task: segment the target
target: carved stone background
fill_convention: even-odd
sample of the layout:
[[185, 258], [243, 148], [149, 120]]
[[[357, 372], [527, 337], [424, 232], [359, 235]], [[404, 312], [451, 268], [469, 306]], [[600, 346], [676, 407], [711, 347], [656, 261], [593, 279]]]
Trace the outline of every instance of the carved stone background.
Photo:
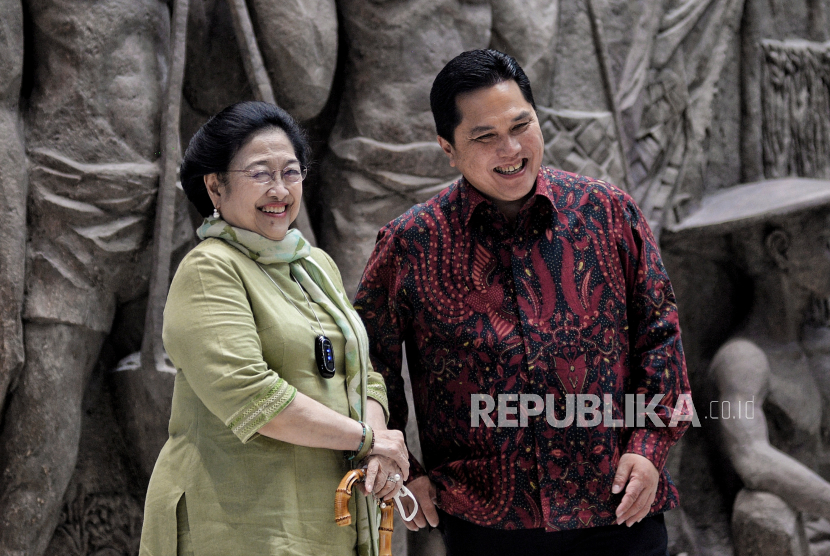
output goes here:
[[[333, 255], [353, 292], [380, 226], [457, 178], [437, 144], [427, 98], [432, 79], [444, 64], [462, 50], [492, 46], [516, 56], [532, 80], [545, 142], [545, 163], [611, 181], [633, 194], [658, 234], [692, 214], [706, 196], [742, 183], [788, 176], [830, 178], [830, 0], [248, 0], [190, 0], [179, 128], [182, 146], [209, 116], [234, 101], [261, 97], [262, 81], [249, 79], [250, 43], [239, 42], [239, 4], [249, 9], [251, 28], [274, 99], [310, 129], [315, 155], [304, 195], [316, 242]], [[175, 66], [171, 53], [172, 3], [159, 0], [4, 0], [0, 5], [0, 157], [0, 394], [0, 554], [136, 554], [144, 492], [154, 456], [146, 451], [135, 416], [147, 411], [130, 376], [142, 377], [139, 361], [152, 268], [154, 200], [162, 171], [164, 91]], [[706, 423], [672, 451], [669, 465], [681, 491], [683, 510], [668, 514], [672, 555], [731, 555], [748, 521], [731, 513], [740, 484], [717, 466], [718, 454]], [[677, 287], [698, 411], [711, 394], [705, 374], [710, 359], [734, 328], [743, 295], [714, 253], [724, 253], [721, 239], [668, 248], [667, 263]], [[178, 193], [170, 248], [173, 267], [193, 243], [194, 214]], [[435, 534], [405, 536], [399, 523], [395, 554], [441, 554]], [[775, 526], [812, 531], [813, 554], [823, 554], [822, 528], [797, 517]]]
[[764, 170], [766, 178], [774, 178], [794, 175], [830, 178], [830, 119], [825, 116], [830, 110], [830, 43], [813, 43], [805, 41], [782, 41], [764, 40], [762, 46], [764, 59], [762, 83], [764, 140]]

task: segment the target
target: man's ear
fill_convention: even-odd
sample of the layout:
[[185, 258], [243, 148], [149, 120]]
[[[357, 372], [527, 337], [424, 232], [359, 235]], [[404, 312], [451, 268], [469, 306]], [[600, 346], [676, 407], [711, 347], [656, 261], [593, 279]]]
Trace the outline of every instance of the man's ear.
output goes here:
[[778, 268], [782, 270], [787, 270], [790, 264], [788, 256], [788, 251], [790, 247], [790, 236], [782, 230], [778, 229], [768, 234], [765, 239], [765, 247], [769, 255], [773, 260]]
[[447, 155], [449, 160], [450, 166], [455, 167], [454, 153], [454, 149], [451, 143], [442, 137], [438, 135], [437, 140], [439, 144], [442, 149]]

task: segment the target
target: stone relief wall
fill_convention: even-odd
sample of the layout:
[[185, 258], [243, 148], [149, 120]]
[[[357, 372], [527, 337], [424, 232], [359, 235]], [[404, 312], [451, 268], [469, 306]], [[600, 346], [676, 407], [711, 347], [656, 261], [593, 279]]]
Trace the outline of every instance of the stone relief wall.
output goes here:
[[675, 478], [686, 496], [683, 511], [695, 531], [709, 534], [703, 547], [727, 550], [730, 536], [736, 554], [823, 554], [827, 544], [830, 491], [827, 462], [828, 391], [827, 386], [830, 329], [825, 310], [830, 289], [830, 260], [826, 238], [830, 224], [830, 181], [787, 177], [727, 188], [703, 199], [701, 208], [678, 225], [664, 230], [663, 257], [673, 275], [679, 304], [683, 306], [684, 344], [702, 427], [691, 430], [683, 440]]
[[[826, 73], [827, 28], [815, 24], [824, 20], [828, 3], [800, 2], [787, 5], [746, 0], [740, 39], [740, 111], [716, 98], [713, 129], [723, 132], [720, 138], [710, 133], [709, 148], [734, 149], [734, 141], [740, 139], [740, 173], [742, 180], [753, 181], [794, 176], [826, 179], [827, 78]], [[712, 214], [718, 204], [738, 212], [760, 204], [769, 191], [752, 193], [744, 199], [725, 200], [718, 190], [736, 185], [720, 176], [704, 186], [702, 206], [691, 218], [676, 224], [664, 238], [664, 256], [677, 290], [688, 363], [698, 408], [714, 400], [717, 408], [729, 391], [715, 384], [714, 376], [731, 376], [722, 367], [724, 344], [731, 337], [748, 334], [746, 327], [756, 302], [769, 307], [785, 299], [791, 311], [802, 294], [780, 291], [761, 295], [762, 281], [747, 275], [747, 265], [741, 262], [751, 250], [759, 261], [760, 230], [783, 229], [788, 239], [818, 233], [804, 228], [811, 217], [804, 209], [785, 219], [771, 215], [783, 212], [784, 198], [753, 224], [729, 231], [717, 230], [700, 233], [682, 230], [704, 214]], [[815, 507], [805, 512], [802, 499], [740, 489], [754, 482], [726, 457], [731, 447], [721, 422], [703, 420], [703, 428], [693, 430], [684, 438], [681, 453], [675, 455], [676, 477], [685, 495], [684, 514], [689, 531], [680, 537], [692, 553], [728, 553], [734, 547], [734, 554], [824, 554], [828, 549], [828, 513]], [[776, 320], [791, 319], [810, 371], [788, 364], [786, 373], [771, 360], [771, 386], [793, 371], [801, 380], [818, 383], [801, 389], [821, 393], [798, 402], [799, 412], [816, 417], [808, 424], [793, 425], [780, 392], [759, 398], [773, 448], [802, 462], [825, 481], [828, 477], [825, 442], [828, 416], [827, 362], [820, 354], [827, 351], [830, 321], [823, 316], [827, 293], [814, 290], [808, 306], [790, 318], [778, 310]], [[784, 186], [787, 201], [804, 200], [815, 183], [791, 181]], [[738, 112], [741, 116], [739, 133], [724, 116]], [[717, 94], [729, 99], [728, 77]], [[821, 492], [827, 483], [818, 482], [804, 492]], [[830, 190], [830, 182], [817, 182], [818, 191]], [[799, 466], [789, 465], [784, 475], [791, 476]], [[816, 284], [823, 272], [814, 262]], [[770, 267], [765, 273], [776, 276], [780, 270]], [[804, 444], [795, 448], [793, 438]], [[756, 484], [752, 488], [769, 490]]]
[[[317, 241], [337, 260], [348, 288], [355, 288], [380, 226], [457, 178], [437, 144], [427, 97], [433, 77], [450, 58], [463, 50], [493, 46], [514, 55], [528, 72], [540, 112], [547, 164], [611, 181], [635, 196], [657, 233], [667, 228], [667, 264], [678, 289], [693, 387], [703, 402], [717, 397], [706, 371], [717, 349], [733, 334], [746, 303], [729, 262], [723, 236], [681, 241], [674, 231], [713, 194], [743, 182], [790, 176], [830, 178], [830, 46], [826, 22], [829, 0], [405, 0], [254, 0], [246, 3], [274, 99], [310, 128], [317, 162], [306, 185], [306, 202]], [[112, 370], [135, 368], [144, 325], [162, 137], [163, 92], [170, 73], [171, 6], [159, 0], [97, 0], [84, 8], [63, 0], [11, 0], [0, 5], [0, 68], [6, 78], [0, 92], [0, 189], [5, 216], [0, 231], [0, 554], [136, 554], [142, 503], [152, 455], [136, 453], [129, 397]], [[674, 450], [670, 463], [685, 503], [669, 520], [672, 554], [700, 555], [742, 553], [730, 524], [745, 529], [731, 511], [741, 483], [733, 471], [718, 468], [717, 434], [705, 423]], [[208, 116], [235, 101], [259, 96], [259, 88], [247, 78], [248, 52], [236, 41], [233, 0], [190, 0], [180, 133], [183, 145]], [[176, 201], [173, 262], [192, 245], [193, 214], [180, 194]], [[441, 554], [434, 535], [405, 535], [399, 524], [395, 554]], [[807, 521], [814, 553], [821, 549], [822, 525]], [[814, 353], [830, 353], [830, 335], [816, 334]], [[813, 309], [819, 316], [828, 301], [818, 298]]]

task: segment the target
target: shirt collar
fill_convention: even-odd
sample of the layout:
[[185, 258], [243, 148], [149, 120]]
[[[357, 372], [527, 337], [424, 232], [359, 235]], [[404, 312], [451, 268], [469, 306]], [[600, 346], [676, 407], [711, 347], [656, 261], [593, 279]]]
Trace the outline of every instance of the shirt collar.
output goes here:
[[[458, 182], [459, 200], [461, 204], [460, 209], [461, 220], [464, 226], [468, 227], [471, 218], [481, 204], [489, 204], [495, 208], [489, 200], [485, 198], [482, 194], [463, 177]], [[537, 176], [535, 192], [528, 200], [523, 207], [522, 212], [529, 207], [539, 198], [545, 199], [556, 213], [554, 190], [553, 192], [554, 185], [550, 175], [545, 166], [541, 166]]]

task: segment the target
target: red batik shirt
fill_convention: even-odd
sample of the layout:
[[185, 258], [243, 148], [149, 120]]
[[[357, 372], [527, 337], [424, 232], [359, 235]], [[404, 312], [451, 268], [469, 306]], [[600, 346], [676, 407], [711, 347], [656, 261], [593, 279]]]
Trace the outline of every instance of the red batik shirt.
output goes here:
[[525, 427], [471, 427], [471, 395], [513, 394], [555, 395], [557, 419], [565, 416], [565, 394], [611, 395], [614, 418], [623, 418], [625, 393], [663, 394], [655, 413], [668, 425], [680, 394], [689, 392], [674, 294], [648, 223], [629, 195], [606, 183], [544, 167], [540, 171], [533, 196], [524, 204], [512, 228], [497, 208], [462, 178], [424, 204], [417, 205], [382, 229], [356, 295], [355, 305], [369, 332], [372, 364], [386, 378], [392, 427], [404, 430], [407, 410], [401, 374], [402, 344], [405, 340], [424, 464], [412, 463], [412, 477], [427, 473], [438, 489], [438, 505], [447, 512], [482, 526], [507, 529], [544, 527], [550, 531], [612, 524], [623, 494], [611, 494], [612, 482], [621, 453], [634, 452], [651, 460], [661, 474], [652, 514], [677, 506], [678, 493], [664, 466], [669, 448], [681, 437], [689, 423], [682, 420], [676, 428], [658, 428], [647, 418], [643, 427], [551, 427], [543, 414], [529, 417]]

